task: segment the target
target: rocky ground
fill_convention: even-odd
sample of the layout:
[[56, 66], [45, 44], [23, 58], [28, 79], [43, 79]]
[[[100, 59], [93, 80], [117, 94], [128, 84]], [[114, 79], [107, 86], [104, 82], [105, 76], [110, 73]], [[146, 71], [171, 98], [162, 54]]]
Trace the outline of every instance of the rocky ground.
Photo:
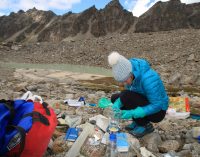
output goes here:
[[[66, 63], [99, 66], [108, 68], [107, 63], [107, 55], [114, 50], [118, 51], [128, 57], [139, 57], [148, 59], [152, 65], [160, 74], [163, 79], [165, 84], [168, 88], [168, 94], [185, 95], [190, 97], [190, 104], [195, 110], [199, 111], [200, 103], [199, 91], [200, 83], [200, 30], [189, 30], [183, 30], [149, 33], [144, 34], [140, 33], [121, 35], [114, 34], [99, 38], [75, 38], [69, 39], [60, 43], [1, 43], [0, 48], [0, 62], [45, 63]], [[10, 69], [0, 66], [0, 99], [13, 99], [22, 96], [26, 91], [30, 91], [40, 96], [54, 108], [56, 112], [60, 112], [70, 116], [75, 115], [79, 117], [79, 123], [75, 124], [78, 126], [87, 122], [89, 117], [99, 114], [107, 115], [105, 111], [96, 107], [86, 107], [78, 108], [66, 106], [62, 101], [68, 98], [78, 99], [80, 96], [84, 96], [87, 102], [97, 104], [99, 99], [104, 96], [109, 97], [114, 92], [120, 89], [112, 79], [101, 76], [90, 75], [51, 70], [33, 69]], [[187, 157], [196, 157], [200, 156], [200, 146], [195, 138], [192, 137], [192, 130], [200, 125], [199, 121], [193, 119], [175, 120], [166, 119], [160, 123], [154, 125], [156, 131], [138, 140], [129, 134], [129, 141], [138, 151], [142, 146], [150, 151], [156, 156], [163, 156], [167, 153], [172, 156]], [[64, 156], [73, 144], [62, 139], [69, 125], [68, 123], [63, 127], [58, 127], [55, 132], [51, 142], [50, 149], [48, 149], [45, 156]], [[82, 148], [81, 153], [88, 157], [87, 150], [98, 150], [92, 152], [97, 156], [101, 156], [105, 155], [105, 145], [94, 146], [86, 145], [88, 149]], [[134, 151], [130, 148], [131, 155], [134, 156]], [[123, 121], [122, 126], [126, 123]]]
[[[68, 127], [73, 125], [84, 129], [84, 124], [89, 121], [89, 118], [99, 114], [109, 117], [107, 108], [104, 110], [97, 107], [86, 106], [80, 107], [71, 107], [64, 104], [63, 100], [70, 98], [73, 99], [77, 99], [82, 96], [85, 97], [86, 103], [98, 104], [98, 100], [102, 97], [110, 97], [113, 92], [120, 89], [116, 86], [105, 83], [107, 82], [111, 82], [111, 78], [106, 78], [101, 75], [96, 75], [76, 73], [67, 72], [56, 70], [28, 69], [19, 69], [14, 72], [12, 78], [6, 74], [2, 80], [1, 78], [1, 89], [0, 98], [9, 99], [20, 98], [26, 91], [30, 91], [35, 94], [39, 95], [54, 108], [55, 111], [59, 116], [64, 114], [65, 118], [61, 120], [60, 117], [59, 122], [66, 125], [59, 126], [58, 125], [52, 139], [48, 150], [45, 155], [45, 157], [61, 157], [65, 156], [72, 146], [73, 142], [65, 141], [64, 137]], [[162, 157], [167, 154], [172, 156], [187, 157], [196, 157], [200, 156], [200, 146], [198, 143], [197, 139], [193, 138], [192, 130], [196, 127], [200, 127], [200, 123], [198, 120], [190, 119], [179, 120], [175, 119], [166, 119], [158, 124], [154, 124], [155, 131], [152, 133], [139, 139], [134, 138], [132, 135], [128, 134], [128, 138], [131, 145], [128, 154], [121, 154], [118, 156], [137, 156], [134, 149], [139, 150], [144, 147], [156, 156]], [[94, 145], [89, 144], [87, 140], [81, 149], [81, 156], [103, 156], [107, 154], [106, 147], [104, 144]], [[199, 107], [200, 98], [196, 97], [191, 98], [191, 102]], [[121, 128], [125, 131], [122, 127], [128, 123], [125, 121], [121, 121]], [[142, 154], [145, 151], [141, 151]]]

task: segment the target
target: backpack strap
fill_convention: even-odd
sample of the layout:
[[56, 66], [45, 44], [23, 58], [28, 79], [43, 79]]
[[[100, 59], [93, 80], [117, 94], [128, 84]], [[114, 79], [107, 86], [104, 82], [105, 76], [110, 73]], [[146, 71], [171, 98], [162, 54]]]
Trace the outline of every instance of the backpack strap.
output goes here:
[[15, 114], [15, 110], [13, 105], [14, 103], [14, 101], [2, 99], [1, 101], [0, 99], [0, 103], [4, 105], [6, 107], [7, 107], [10, 112], [10, 120], [11, 122], [14, 118]]
[[50, 112], [49, 107], [48, 109], [48, 104], [45, 102], [43, 102], [42, 105], [46, 112], [46, 114], [50, 116], [51, 115]]
[[16, 157], [20, 157], [20, 156], [24, 149], [25, 145], [26, 132], [25, 132], [24, 128], [23, 128], [19, 126], [12, 125], [8, 125], [7, 128], [8, 130], [12, 129], [16, 129], [19, 133], [21, 138], [20, 139], [20, 143], [19, 146], [20, 144], [19, 152], [14, 156]]
[[45, 116], [38, 112], [34, 111], [30, 113], [28, 113], [22, 116], [22, 118], [28, 117], [29, 116], [33, 117], [33, 122], [38, 121], [44, 124], [44, 125], [49, 126], [50, 125], [49, 121]]

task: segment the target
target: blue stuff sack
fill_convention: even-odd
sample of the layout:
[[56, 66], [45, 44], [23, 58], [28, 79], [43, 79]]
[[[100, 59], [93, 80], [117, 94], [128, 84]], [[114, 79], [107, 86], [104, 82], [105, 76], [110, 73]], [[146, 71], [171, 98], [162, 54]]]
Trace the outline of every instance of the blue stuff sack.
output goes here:
[[[24, 118], [22, 117], [26, 114], [33, 112], [34, 107], [34, 103], [32, 102], [28, 102], [24, 100], [17, 100], [13, 101], [9, 100], [0, 100], [0, 155], [5, 155], [8, 151], [21, 142], [19, 139], [17, 140], [16, 138], [15, 143], [10, 144], [9, 142], [20, 132], [18, 131], [22, 130], [24, 132], [28, 132], [29, 130], [32, 126], [33, 120], [32, 122], [32, 117], [28, 116]], [[17, 137], [19, 138], [23, 138], [20, 136], [19, 136]]]

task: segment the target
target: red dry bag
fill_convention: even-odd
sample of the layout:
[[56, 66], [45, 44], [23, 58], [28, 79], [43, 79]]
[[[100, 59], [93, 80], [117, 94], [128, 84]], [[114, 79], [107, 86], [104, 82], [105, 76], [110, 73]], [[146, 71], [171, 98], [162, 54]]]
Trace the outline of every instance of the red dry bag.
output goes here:
[[[57, 124], [57, 118], [52, 108], [48, 107], [47, 108], [48, 104], [44, 103], [42, 104], [38, 102], [34, 102], [34, 111], [28, 115], [26, 116], [32, 116], [34, 121], [33, 120], [33, 124], [31, 128], [26, 134], [25, 139], [25, 143], [23, 147], [24, 147], [21, 153], [20, 157], [42, 157], [46, 151], [49, 142], [52, 136], [54, 131]], [[8, 157], [12, 157], [17, 155], [15, 154], [19, 154], [19, 150], [21, 149], [21, 143], [20, 143], [10, 151], [7, 154]], [[40, 114], [35, 114], [35, 113], [39, 113]]]

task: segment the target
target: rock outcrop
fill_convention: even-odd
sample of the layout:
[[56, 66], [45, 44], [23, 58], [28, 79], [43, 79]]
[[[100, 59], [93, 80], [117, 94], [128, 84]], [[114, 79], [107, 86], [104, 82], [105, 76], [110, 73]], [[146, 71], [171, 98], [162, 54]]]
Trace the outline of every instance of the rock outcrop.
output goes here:
[[27, 40], [40, 32], [49, 22], [55, 15], [53, 12], [49, 11], [38, 11], [38, 10], [34, 8], [25, 12], [21, 10], [20, 11], [16, 13], [12, 13], [8, 16], [4, 16], [0, 17], [0, 39], [4, 41], [5, 40], [18, 41], [16, 42]]
[[93, 36], [98, 37], [106, 35], [106, 34], [115, 32], [126, 33], [134, 22], [136, 18], [129, 12], [123, 9], [121, 5], [118, 0], [113, 0], [103, 9], [98, 11], [94, 6], [86, 10], [79, 14], [69, 13], [63, 16], [58, 18], [55, 22], [41, 33], [38, 38], [38, 41], [60, 41], [68, 37], [73, 37], [77, 35], [83, 35], [88, 34], [89, 36]]
[[124, 9], [118, 0], [112, 0], [104, 9], [98, 10], [93, 6], [84, 11], [80, 13], [75, 13], [69, 12], [61, 16], [56, 16], [53, 12], [49, 11], [41, 11], [34, 8], [29, 10], [25, 12], [21, 10], [16, 13], [12, 13], [8, 16], [4, 16], [0, 17], [0, 41], [34, 42], [38, 42], [50, 41], [57, 42], [70, 39], [70, 38], [76, 38], [84, 37], [82, 38], [99, 37], [104, 36], [112, 33], [116, 33], [125, 34], [131, 32], [143, 32], [162, 31], [186, 28], [191, 28], [200, 29], [200, 3], [188, 4], [181, 3], [180, 0], [173, 0], [166, 2], [158, 2], [144, 14], [138, 18], [133, 16], [132, 13]]
[[105, 35], [108, 33], [118, 32], [121, 33], [126, 33], [133, 24], [136, 19], [136, 17], [132, 17], [134, 16], [129, 12], [123, 9], [118, 0], [115, 0], [110, 3], [102, 10], [101, 10], [93, 17], [92, 21], [91, 32], [95, 37], [99, 37], [100, 36]]
[[136, 23], [135, 30], [137, 32], [142, 32], [159, 31], [163, 31], [176, 29], [185, 28], [200, 28], [200, 3], [186, 5], [179, 0], [173, 0], [166, 2], [162, 2], [160, 1], [158, 2], [138, 19], [138, 22]]
[[126, 33], [134, 22], [136, 18], [129, 12], [123, 9], [123, 8], [119, 2], [119, 0], [112, 0], [103, 10], [97, 10], [94, 6], [78, 14], [70, 12], [65, 14], [62, 16], [58, 16], [51, 12], [41, 11], [34, 9], [36, 8], [31, 9], [26, 12], [20, 11], [17, 13], [12, 13], [8, 16], [4, 16], [0, 17], [0, 41], [13, 41], [22, 42], [29, 41], [33, 42], [38, 41], [50, 41], [57, 42], [62, 40], [68, 37], [73, 37], [79, 35], [84, 35], [88, 34], [89, 36], [93, 36], [97, 37], [106, 35], [106, 34], [115, 32]]

